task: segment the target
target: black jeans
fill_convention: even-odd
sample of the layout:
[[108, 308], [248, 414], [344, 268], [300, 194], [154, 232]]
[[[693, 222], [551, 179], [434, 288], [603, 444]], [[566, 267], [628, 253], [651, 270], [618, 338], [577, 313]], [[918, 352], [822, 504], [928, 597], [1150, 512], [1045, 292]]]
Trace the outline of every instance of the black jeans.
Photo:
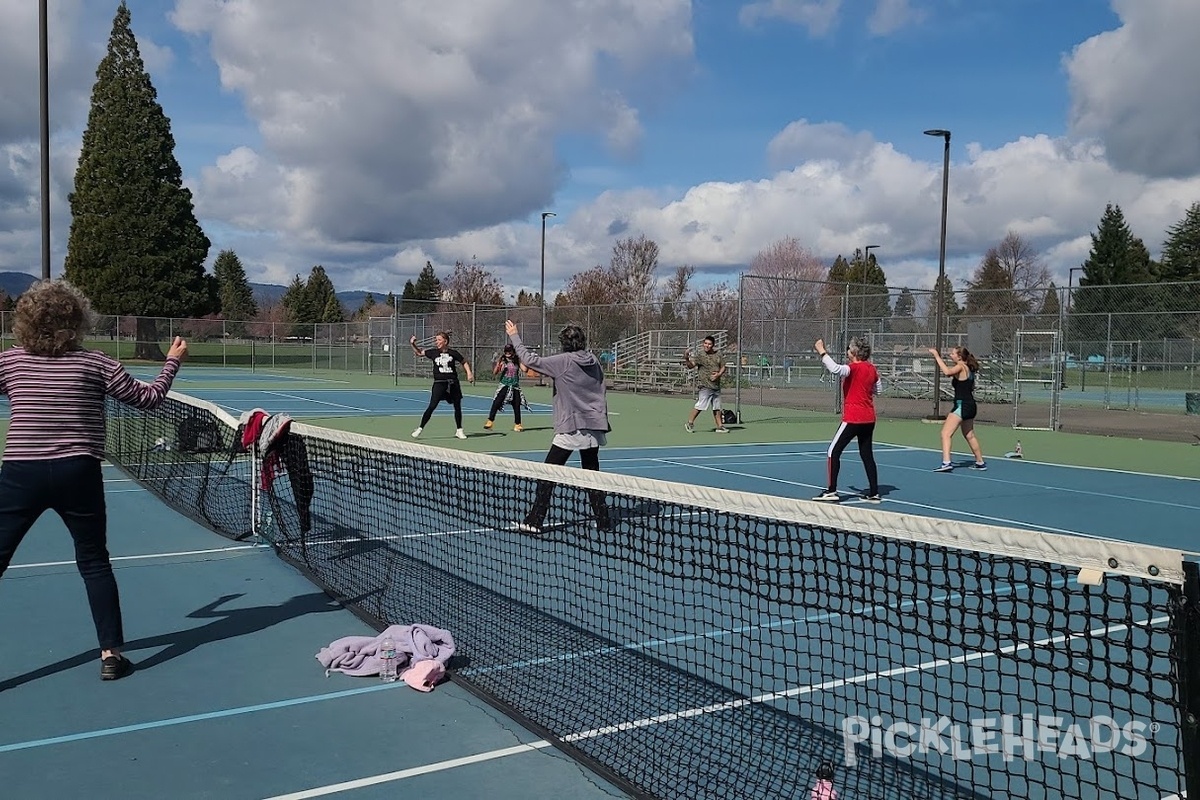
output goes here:
[[[555, 484], [548, 481], [539, 481], [537, 485], [535, 501], [525, 520], [526, 524], [540, 528], [549, 510]], [[607, 530], [611, 525], [604, 492], [588, 490], [589, 502], [598, 527]], [[582, 469], [599, 471], [599, 447], [579, 450]], [[547, 464], [565, 465], [572, 451], [552, 444], [545, 460]]]
[[504, 385], [500, 385], [496, 391], [489, 413], [489, 420], [494, 421], [496, 416], [510, 396], [511, 392], [511, 401], [514, 411], [514, 422], [519, 425], [522, 421], [521, 412], [522, 395], [519, 387], [511, 387]]
[[0, 576], [6, 571], [17, 548], [30, 528], [45, 511], [54, 510], [64, 522], [74, 541], [77, 567], [84, 581], [100, 649], [118, 648], [125, 645], [118, 589], [108, 553], [106, 539], [106, 510], [101, 463], [98, 459], [87, 456], [65, 458], [34, 461], [6, 461], [0, 469]]

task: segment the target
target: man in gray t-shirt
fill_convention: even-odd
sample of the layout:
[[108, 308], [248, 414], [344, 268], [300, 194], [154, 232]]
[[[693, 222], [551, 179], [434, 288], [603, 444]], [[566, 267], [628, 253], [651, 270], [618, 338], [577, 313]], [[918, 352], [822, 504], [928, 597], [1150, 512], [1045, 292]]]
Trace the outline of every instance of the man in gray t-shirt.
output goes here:
[[720, 353], [715, 350], [715, 339], [710, 335], [703, 339], [701, 352], [693, 357], [690, 351], [685, 351], [683, 364], [688, 368], [697, 370], [697, 379], [698, 397], [685, 428], [689, 433], [694, 432], [694, 423], [701, 411], [708, 409], [712, 410], [716, 427], [715, 433], [728, 433], [724, 425], [720, 397], [721, 380], [726, 370], [725, 360]]

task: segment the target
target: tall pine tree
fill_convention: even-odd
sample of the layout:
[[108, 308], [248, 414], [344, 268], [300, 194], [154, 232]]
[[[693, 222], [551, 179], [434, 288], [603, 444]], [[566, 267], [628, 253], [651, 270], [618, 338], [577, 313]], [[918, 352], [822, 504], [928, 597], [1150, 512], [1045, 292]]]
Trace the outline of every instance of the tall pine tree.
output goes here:
[[223, 250], [218, 255], [214, 263], [214, 274], [218, 285], [221, 315], [224, 319], [235, 324], [226, 327], [239, 336], [243, 327], [240, 323], [255, 319], [258, 311], [244, 268], [234, 250]]
[[431, 263], [427, 261], [425, 266], [420, 273], [415, 284], [407, 283], [404, 288], [398, 313], [403, 314], [432, 313], [436, 308], [437, 302], [441, 299], [442, 287]]
[[203, 270], [210, 244], [195, 218], [191, 192], [182, 185], [182, 170], [174, 154], [175, 144], [170, 127], [139, 52], [128, 7], [122, 2], [114, 19], [106, 55], [100, 63], [69, 204], [72, 216], [64, 273], [66, 278], [88, 295], [97, 311], [105, 314], [138, 315], [135, 358], [163, 360], [155, 317], [200, 317], [217, 307], [217, 282]]
[[1107, 353], [1109, 341], [1127, 341], [1157, 337], [1163, 320], [1155, 318], [1154, 311], [1161, 311], [1162, 297], [1150, 284], [1154, 278], [1154, 268], [1148, 251], [1141, 239], [1134, 235], [1119, 206], [1108, 204], [1095, 233], [1091, 234], [1092, 248], [1083, 265], [1083, 274], [1071, 300], [1070, 336], [1086, 351], [1085, 355]]

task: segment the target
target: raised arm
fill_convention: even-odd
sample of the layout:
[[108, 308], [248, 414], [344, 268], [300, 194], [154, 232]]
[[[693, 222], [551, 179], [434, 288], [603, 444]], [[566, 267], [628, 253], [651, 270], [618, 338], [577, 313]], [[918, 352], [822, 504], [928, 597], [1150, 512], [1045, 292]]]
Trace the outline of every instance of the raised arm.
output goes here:
[[818, 339], [814, 346], [815, 350], [822, 359], [822, 363], [829, 372], [846, 378], [850, 373], [850, 369], [848, 365], [840, 364], [834, 361], [827, 351], [824, 344], [823, 339]]
[[953, 377], [961, 374], [965, 364], [960, 363], [953, 365], [947, 365], [936, 348], [929, 348], [928, 352], [932, 355], [943, 374], [948, 377]]
[[417, 339], [414, 334], [410, 339], [410, 344], [415, 354], [419, 357], [425, 357], [425, 351], [417, 346]]

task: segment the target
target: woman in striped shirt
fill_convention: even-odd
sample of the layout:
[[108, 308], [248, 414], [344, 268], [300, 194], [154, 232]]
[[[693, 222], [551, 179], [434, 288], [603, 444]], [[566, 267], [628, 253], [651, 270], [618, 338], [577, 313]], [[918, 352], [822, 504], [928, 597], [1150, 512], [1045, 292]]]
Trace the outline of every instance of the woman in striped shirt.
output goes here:
[[84, 350], [81, 341], [93, 325], [89, 301], [76, 289], [61, 281], [40, 281], [28, 288], [17, 304], [13, 328], [18, 345], [0, 354], [0, 392], [9, 398], [11, 417], [0, 469], [0, 576], [4, 573], [24, 536], [46, 510], [55, 510], [74, 539], [77, 566], [84, 582], [101, 652], [101, 679], [114, 681], [133, 672], [133, 664], [121, 654], [124, 639], [118, 589], [108, 553], [106, 538], [107, 523], [101, 463], [105, 453], [105, 396], [140, 409], [154, 409], [162, 403], [187, 352], [187, 342], [176, 336], [158, 378], [148, 385], [131, 377], [119, 362], [102, 352]]

